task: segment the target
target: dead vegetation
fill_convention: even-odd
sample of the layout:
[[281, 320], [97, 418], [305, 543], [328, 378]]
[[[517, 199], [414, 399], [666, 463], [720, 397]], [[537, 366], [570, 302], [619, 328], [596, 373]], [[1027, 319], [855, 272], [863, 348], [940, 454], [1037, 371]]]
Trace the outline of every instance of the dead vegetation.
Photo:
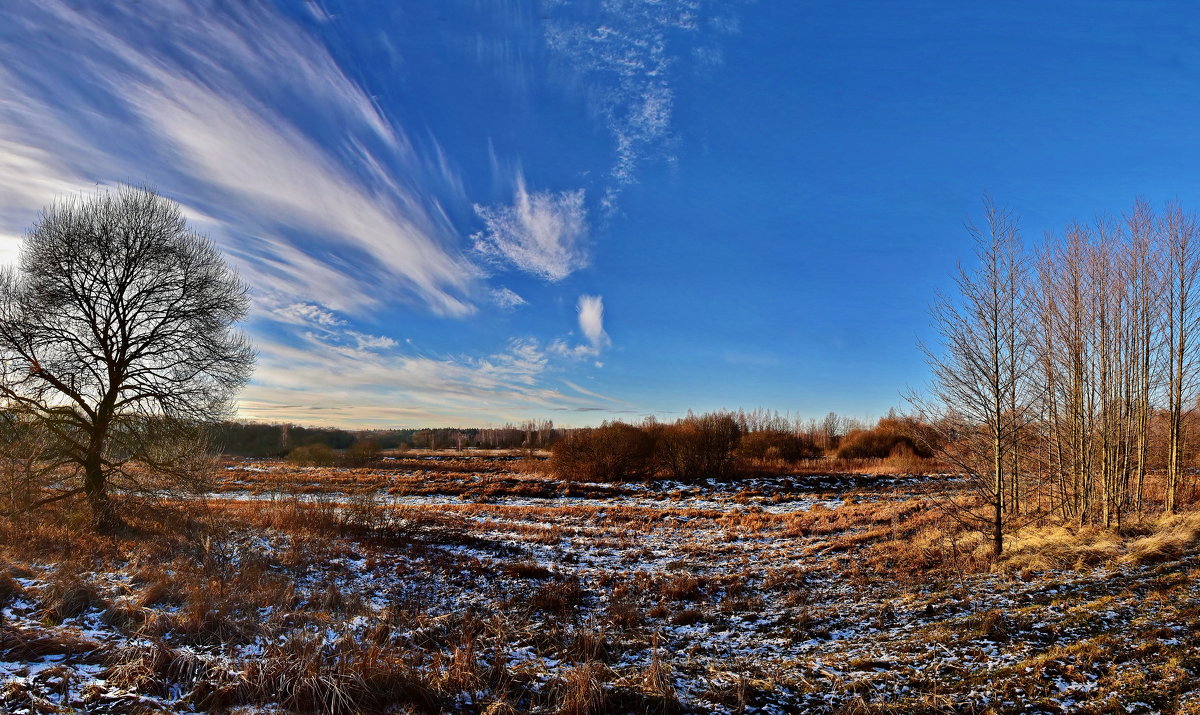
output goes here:
[[1124, 533], [1032, 525], [1012, 536], [1009, 550], [997, 561], [984, 537], [961, 529], [938, 504], [963, 497], [954, 479], [883, 476], [848, 478], [791, 476], [701, 483], [567, 484], [461, 459], [459, 470], [305, 469], [272, 462], [226, 464], [218, 493], [185, 509], [149, 504], [130, 509], [126, 532], [100, 536], [81, 529], [69, 502], [21, 525], [0, 524], [0, 669], [0, 709], [36, 712], [290, 711], [299, 712], [649, 713], [785, 711], [860, 712], [1031, 711], [1180, 708], [1191, 699], [1200, 608], [1195, 608], [1200, 520], [1193, 513], [1129, 524]]

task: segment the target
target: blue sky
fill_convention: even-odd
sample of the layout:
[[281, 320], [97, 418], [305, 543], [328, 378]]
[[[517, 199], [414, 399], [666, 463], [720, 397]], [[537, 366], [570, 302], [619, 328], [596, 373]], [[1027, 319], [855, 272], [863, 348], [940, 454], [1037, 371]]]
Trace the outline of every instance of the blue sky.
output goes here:
[[1076, 219], [1124, 209], [1137, 196], [1195, 206], [1200, 162], [1200, 8], [1184, 2], [723, 2], [662, 0], [197, 2], [170, 0], [122, 3], [15, 0], [0, 8], [0, 259], [11, 262], [38, 210], [56, 197], [122, 182], [148, 183], [182, 204], [196, 227], [213, 237], [254, 290], [247, 330], [259, 349], [259, 366], [240, 403], [244, 418], [348, 426], [467, 425], [537, 418], [575, 425], [727, 407], [765, 407], [802, 416], [883, 414], [926, 377], [916, 340], [929, 337], [927, 305], [971, 246], [962, 225], [977, 216], [984, 191], [1019, 214], [1028, 241]]

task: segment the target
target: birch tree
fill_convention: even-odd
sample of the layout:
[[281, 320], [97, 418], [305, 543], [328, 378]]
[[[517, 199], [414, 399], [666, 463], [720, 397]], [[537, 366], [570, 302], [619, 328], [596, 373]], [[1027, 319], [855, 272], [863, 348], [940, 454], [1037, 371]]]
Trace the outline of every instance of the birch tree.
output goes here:
[[1200, 328], [1200, 309], [1197, 305], [1196, 281], [1200, 271], [1200, 243], [1197, 239], [1195, 216], [1184, 212], [1178, 203], [1169, 204], [1162, 219], [1163, 253], [1166, 258], [1164, 298], [1166, 303], [1164, 332], [1167, 346], [1167, 411], [1168, 433], [1166, 483], [1164, 498], [1164, 510], [1169, 513], [1175, 512], [1183, 475], [1183, 422], [1187, 404], [1194, 403], [1197, 341], [1197, 333]]
[[980, 510], [964, 505], [954, 515], [988, 534], [995, 555], [1003, 552], [1005, 527], [1012, 505], [1009, 497], [1015, 488], [1023, 432], [1033, 413], [1026, 381], [1031, 367], [1027, 325], [1029, 305], [1025, 295], [1026, 275], [1018, 226], [1010, 212], [984, 200], [985, 227], [968, 226], [977, 265], [969, 270], [960, 265], [955, 278], [956, 295], [941, 295], [930, 312], [940, 339], [937, 346], [922, 345], [933, 377], [928, 394], [909, 398], [925, 420], [939, 432], [940, 456], [959, 467], [967, 475], [984, 508]]

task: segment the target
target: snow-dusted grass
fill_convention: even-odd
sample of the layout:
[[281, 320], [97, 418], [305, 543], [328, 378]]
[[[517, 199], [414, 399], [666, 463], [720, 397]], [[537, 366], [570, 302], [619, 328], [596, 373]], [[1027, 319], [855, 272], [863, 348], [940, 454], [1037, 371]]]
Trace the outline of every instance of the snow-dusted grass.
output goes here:
[[1197, 604], [1196, 520], [1186, 516], [1151, 524], [1135, 537], [1030, 530], [1014, 538], [1011, 560], [992, 564], [982, 538], [956, 530], [928, 500], [934, 493], [951, 499], [958, 483], [947, 478], [792, 476], [699, 483], [564, 484], [540, 475], [513, 473], [505, 460], [411, 460], [383, 469], [300, 469], [269, 461], [229, 464], [216, 491], [203, 501], [130, 509], [131, 532], [108, 538], [80, 532], [70, 511], [0, 528], [5, 568], [0, 571], [0, 710], [16, 712], [182, 712], [238, 708], [243, 712], [773, 712], [1143, 712], [1185, 709], [1200, 698], [1200, 608]]

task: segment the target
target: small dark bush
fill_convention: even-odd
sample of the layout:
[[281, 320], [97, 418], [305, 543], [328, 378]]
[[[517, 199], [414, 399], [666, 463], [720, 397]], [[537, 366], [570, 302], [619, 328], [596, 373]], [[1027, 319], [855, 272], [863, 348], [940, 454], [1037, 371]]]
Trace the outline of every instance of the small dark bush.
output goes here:
[[288, 455], [288, 461], [298, 466], [331, 466], [335, 461], [335, 456], [332, 448], [322, 443], [316, 443], [293, 448]]
[[367, 466], [379, 458], [380, 450], [378, 444], [372, 440], [358, 440], [350, 447], [345, 452], [342, 456], [342, 460], [345, 465], [353, 467], [358, 467]]

